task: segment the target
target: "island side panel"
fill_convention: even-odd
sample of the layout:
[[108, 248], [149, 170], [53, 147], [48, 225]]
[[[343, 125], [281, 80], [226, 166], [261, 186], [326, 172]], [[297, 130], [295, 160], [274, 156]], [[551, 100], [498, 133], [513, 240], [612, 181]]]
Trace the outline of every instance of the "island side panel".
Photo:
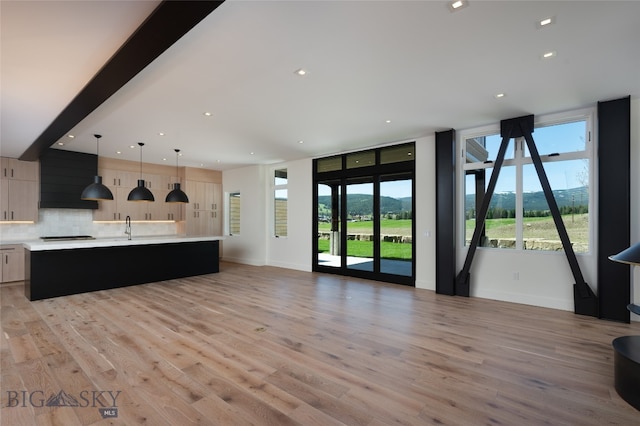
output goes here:
[[192, 242], [108, 247], [82, 248], [63, 250], [25, 251], [25, 295], [30, 300], [35, 300], [114, 288], [219, 272], [219, 241]]

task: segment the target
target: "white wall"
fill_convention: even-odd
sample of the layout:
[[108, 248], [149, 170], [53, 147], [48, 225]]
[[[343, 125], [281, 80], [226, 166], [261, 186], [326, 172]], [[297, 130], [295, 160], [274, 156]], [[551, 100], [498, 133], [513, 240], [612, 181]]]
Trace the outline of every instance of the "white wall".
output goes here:
[[435, 172], [435, 135], [416, 140], [415, 167], [416, 214], [415, 218], [416, 222], [416, 284], [417, 288], [436, 290], [435, 279], [436, 275], [435, 270], [436, 263], [435, 259], [436, 251], [435, 247], [436, 225], [435, 217], [436, 213], [435, 202], [436, 197]]
[[[268, 220], [266, 212], [265, 166], [250, 166], [223, 172], [223, 191], [225, 214], [225, 223], [223, 233], [225, 238], [222, 244], [222, 256], [223, 260], [239, 263], [261, 266], [266, 264], [266, 236]], [[239, 192], [241, 200], [240, 215], [240, 234], [228, 236], [228, 194], [232, 192]]]
[[[265, 186], [265, 191], [268, 195], [268, 211], [269, 225], [266, 229], [267, 255], [267, 264], [285, 268], [307, 271], [312, 271], [312, 239], [311, 224], [313, 207], [312, 200], [312, 158], [303, 160], [281, 163], [266, 169]], [[288, 222], [287, 237], [275, 238], [273, 230], [273, 189], [272, 185], [274, 169], [287, 169]]]

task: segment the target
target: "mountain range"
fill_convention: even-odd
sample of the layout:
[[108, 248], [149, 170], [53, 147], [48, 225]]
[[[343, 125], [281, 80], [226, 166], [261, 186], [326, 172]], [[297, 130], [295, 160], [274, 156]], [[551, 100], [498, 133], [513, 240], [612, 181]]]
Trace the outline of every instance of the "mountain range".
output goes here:
[[[574, 206], [588, 205], [589, 199], [588, 187], [577, 187], [577, 188], [557, 190], [552, 191], [559, 208]], [[353, 215], [372, 215], [373, 196], [368, 194], [347, 194], [348, 212]], [[395, 214], [412, 210], [412, 197], [397, 198], [382, 196], [380, 200], [380, 210], [382, 214]], [[548, 205], [543, 191], [529, 192], [524, 194], [523, 206], [525, 211], [543, 211], [548, 210]], [[500, 208], [514, 211], [516, 203], [516, 194], [512, 192], [493, 193], [489, 208]], [[328, 214], [328, 208], [331, 202], [331, 195], [318, 196], [319, 214]], [[466, 209], [475, 209], [475, 194], [467, 194], [465, 198]]]

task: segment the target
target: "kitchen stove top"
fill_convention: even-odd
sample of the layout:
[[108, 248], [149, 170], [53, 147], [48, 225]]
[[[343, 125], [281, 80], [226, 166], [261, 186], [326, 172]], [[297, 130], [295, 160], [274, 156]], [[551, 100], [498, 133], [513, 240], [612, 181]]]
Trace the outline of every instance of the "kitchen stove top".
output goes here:
[[72, 236], [43, 236], [39, 238], [43, 240], [44, 241], [61, 241], [82, 240], [91, 240], [95, 239], [95, 237], [88, 235], [74, 235]]

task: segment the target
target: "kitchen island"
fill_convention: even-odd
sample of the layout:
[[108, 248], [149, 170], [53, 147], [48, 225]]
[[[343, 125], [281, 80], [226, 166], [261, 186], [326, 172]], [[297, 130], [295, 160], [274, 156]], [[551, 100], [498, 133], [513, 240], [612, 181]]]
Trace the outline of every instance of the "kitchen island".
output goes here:
[[224, 237], [216, 236], [193, 237], [167, 236], [165, 237], [137, 237], [130, 240], [123, 238], [64, 241], [41, 241], [24, 243], [25, 251], [25, 296], [31, 301], [54, 297], [115, 288], [219, 272], [219, 242]]

